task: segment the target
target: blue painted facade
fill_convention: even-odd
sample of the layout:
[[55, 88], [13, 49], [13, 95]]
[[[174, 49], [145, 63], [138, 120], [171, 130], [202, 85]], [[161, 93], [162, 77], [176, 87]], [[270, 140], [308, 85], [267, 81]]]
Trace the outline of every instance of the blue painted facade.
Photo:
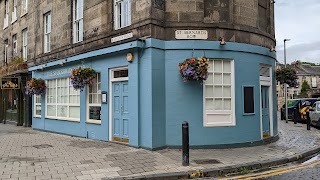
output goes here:
[[[96, 71], [101, 73], [101, 91], [109, 91], [109, 69], [127, 66], [129, 74], [128, 78], [129, 92], [129, 145], [151, 149], [169, 146], [181, 146], [181, 125], [183, 121], [189, 121], [190, 139], [190, 145], [194, 146], [231, 144], [252, 142], [261, 140], [260, 115], [260, 89], [259, 70], [260, 64], [270, 65], [274, 70], [275, 58], [275, 53], [264, 47], [245, 44], [229, 42], [222, 47], [217, 41], [201, 41], [197, 40], [175, 41], [163, 41], [151, 38], [144, 41], [135, 41], [55, 61], [50, 63], [29, 68], [33, 73], [33, 77], [46, 79], [52, 79], [71, 76], [71, 69], [80, 66], [92, 67]], [[235, 126], [221, 127], [203, 127], [203, 86], [198, 82], [183, 82], [178, 69], [178, 63], [192, 56], [196, 57], [205, 56], [209, 58], [234, 59], [235, 95]], [[101, 104], [101, 124], [91, 124], [86, 122], [86, 89], [80, 94], [80, 122], [75, 122], [49, 119], [45, 119], [45, 97], [42, 97], [42, 113], [41, 118], [33, 118], [33, 128], [43, 130], [107, 141], [109, 140], [109, 104]], [[248, 115], [243, 113], [243, 86], [254, 86], [255, 112]], [[273, 96], [273, 123], [273, 137], [278, 134], [276, 110], [276, 96], [275, 85], [271, 89]], [[128, 52], [134, 53], [134, 59], [131, 64], [125, 59]], [[276, 81], [273, 75], [272, 84]], [[111, 97], [108, 96], [108, 103]], [[60, 66], [62, 61], [64, 65]]]

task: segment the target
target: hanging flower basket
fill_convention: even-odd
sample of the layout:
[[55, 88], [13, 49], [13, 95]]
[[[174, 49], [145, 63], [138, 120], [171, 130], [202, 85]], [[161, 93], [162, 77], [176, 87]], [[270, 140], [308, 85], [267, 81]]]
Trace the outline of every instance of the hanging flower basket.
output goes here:
[[277, 82], [278, 81], [282, 84], [287, 84], [291, 87], [295, 87], [297, 84], [297, 80], [298, 78], [296, 74], [296, 71], [290, 67], [285, 67], [287, 68], [282, 67], [284, 68], [276, 69], [275, 74]]
[[93, 84], [93, 80], [96, 76], [96, 71], [91, 68], [83, 68], [83, 70], [80, 66], [79, 68], [75, 69], [72, 70], [71, 82], [73, 86], [76, 90], [78, 90], [82, 91], [87, 84], [91, 85]]
[[179, 71], [182, 77], [184, 82], [191, 81], [202, 81], [207, 79], [208, 75], [208, 62], [207, 58], [203, 57], [198, 57], [200, 58], [192, 58], [184, 60], [182, 63], [179, 63]]
[[44, 95], [46, 92], [46, 88], [45, 81], [43, 79], [39, 79], [33, 78], [31, 80], [27, 81], [25, 88], [26, 89], [25, 93], [30, 96], [35, 95]]

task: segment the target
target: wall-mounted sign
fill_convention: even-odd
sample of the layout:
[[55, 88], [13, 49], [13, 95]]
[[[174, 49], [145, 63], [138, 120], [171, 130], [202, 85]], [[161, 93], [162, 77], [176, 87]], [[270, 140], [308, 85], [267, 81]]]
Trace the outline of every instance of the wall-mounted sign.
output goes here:
[[20, 78], [18, 77], [5, 77], [1, 78], [1, 89], [20, 89]]
[[80, 67], [83, 68], [85, 68], [90, 67], [90, 66], [82, 64], [82, 65], [70, 67], [68, 68], [61, 68], [57, 70], [52, 70], [45, 73], [46, 78], [47, 77], [51, 77], [58, 76], [66, 74], [71, 74], [72, 70]]
[[133, 33], [131, 32], [123, 35], [122, 35], [111, 38], [111, 43], [112, 43], [120, 41], [131, 38], [133, 37]]
[[178, 39], [208, 39], [208, 32], [205, 30], [176, 30], [175, 33], [175, 38]]

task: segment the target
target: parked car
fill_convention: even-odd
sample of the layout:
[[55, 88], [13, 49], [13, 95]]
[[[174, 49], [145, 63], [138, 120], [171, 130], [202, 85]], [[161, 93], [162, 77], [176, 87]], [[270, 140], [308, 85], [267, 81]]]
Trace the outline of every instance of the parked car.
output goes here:
[[[296, 117], [298, 122], [305, 122], [306, 118], [305, 114], [312, 106], [316, 101], [320, 101], [320, 98], [302, 98], [300, 99], [291, 99], [287, 101], [288, 105], [288, 118], [289, 120], [293, 120], [294, 117]], [[285, 119], [285, 104], [284, 104], [281, 109], [281, 118], [282, 120]]]
[[320, 101], [318, 101], [314, 103], [312, 107], [312, 108], [309, 109], [309, 113], [311, 121], [311, 124], [317, 127], [320, 127]]

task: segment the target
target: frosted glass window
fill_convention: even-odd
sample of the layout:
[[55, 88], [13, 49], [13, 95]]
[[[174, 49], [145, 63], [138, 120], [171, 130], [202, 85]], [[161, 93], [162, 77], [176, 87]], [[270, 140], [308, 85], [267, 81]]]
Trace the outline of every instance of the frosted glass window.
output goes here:
[[214, 84], [217, 85], [221, 85], [223, 83], [222, 78], [222, 73], [215, 73], [214, 76]]
[[222, 66], [223, 68], [222, 64], [222, 61], [221, 60], [217, 60], [215, 61], [214, 62], [214, 72], [222, 72]]
[[208, 98], [207, 100], [206, 98], [206, 102], [205, 106], [207, 110], [213, 110], [214, 109], [214, 105], [213, 100], [212, 98]]
[[204, 125], [212, 126], [212, 124], [216, 124], [223, 125], [228, 124], [233, 124], [232, 120], [234, 116], [234, 84], [233, 75], [234, 77], [233, 61], [231, 60], [213, 59], [209, 59], [208, 77], [206, 81], [204, 81], [204, 106], [205, 111], [204, 118]]

